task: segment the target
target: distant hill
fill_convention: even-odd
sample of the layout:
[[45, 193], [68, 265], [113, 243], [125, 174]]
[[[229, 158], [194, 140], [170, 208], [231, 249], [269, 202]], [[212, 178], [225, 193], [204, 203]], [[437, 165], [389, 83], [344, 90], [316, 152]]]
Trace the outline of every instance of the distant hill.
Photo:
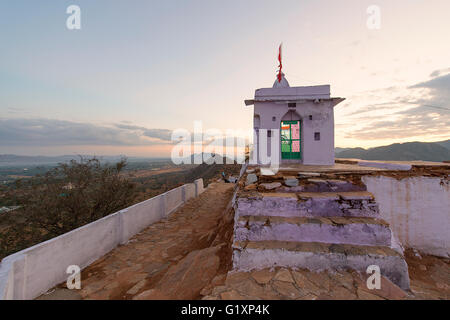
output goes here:
[[426, 161], [434, 161], [438, 162], [450, 160], [450, 140], [429, 143], [423, 142], [418, 142], [400, 143], [368, 149], [358, 148], [353, 148], [336, 153], [336, 158], [355, 158], [365, 160], [382, 160], [405, 161], [421, 160]]
[[[0, 166], [19, 166], [28, 165], [26, 166], [35, 165], [55, 165], [59, 163], [66, 163], [72, 160], [80, 160], [80, 156], [78, 155], [47, 156], [25, 156], [9, 154], [0, 154]], [[171, 160], [168, 158], [161, 158], [127, 157], [128, 162], [151, 161]], [[115, 162], [119, 161], [123, 156], [119, 155], [117, 156], [96, 156], [100, 160], [106, 162]], [[87, 159], [95, 157], [91, 155], [82, 155], [82, 157]]]
[[[0, 167], [28, 166], [51, 165], [56, 165], [60, 163], [66, 163], [72, 160], [80, 161], [80, 155], [46, 156], [25, 156], [10, 154], [0, 154]], [[85, 159], [89, 159], [95, 157], [102, 162], [108, 162], [112, 163], [120, 161], [124, 156], [129, 163], [142, 162], [150, 162], [171, 161], [171, 158], [167, 157], [165, 158], [161, 157], [157, 158], [145, 157], [129, 157], [121, 155], [113, 156], [103, 156], [99, 155], [95, 156], [91, 155], [81, 155]], [[183, 159], [184, 163], [194, 164], [194, 160], [196, 157], [200, 157], [200, 161], [203, 161], [202, 154], [195, 154]], [[227, 162], [226, 158], [223, 158], [224, 164]], [[231, 163], [234, 163], [234, 160], [227, 160]]]
[[79, 159], [79, 157], [66, 155], [67, 156], [24, 156], [8, 154], [0, 154], [0, 165], [31, 165], [50, 164], [54, 164], [58, 163], [67, 162], [73, 159]]
[[345, 151], [350, 149], [352, 148], [344, 148], [336, 147], [335, 150], [335, 154], [337, 154], [343, 151]]
[[[207, 158], [208, 160], [207, 164], [213, 164], [214, 160], [220, 161], [221, 156], [220, 154], [214, 155], [215, 154], [197, 153], [199, 154], [194, 154], [189, 157], [181, 158], [180, 159], [183, 163], [184, 164], [204, 164]], [[237, 160], [230, 159], [232, 158], [222, 157], [222, 164], [235, 164]]]
[[448, 149], [450, 149], [450, 140], [446, 140], [446, 141], [435, 142], [438, 144]]

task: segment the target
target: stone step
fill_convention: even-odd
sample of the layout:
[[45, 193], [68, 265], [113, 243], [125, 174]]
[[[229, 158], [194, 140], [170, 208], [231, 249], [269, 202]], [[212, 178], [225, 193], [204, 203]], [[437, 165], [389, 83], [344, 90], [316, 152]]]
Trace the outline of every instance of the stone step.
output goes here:
[[338, 216], [353, 217], [377, 217], [379, 214], [379, 209], [373, 195], [365, 190], [358, 192], [332, 192], [308, 193], [304, 192], [296, 193], [259, 193], [255, 192], [249, 195], [239, 197], [237, 201], [237, 213], [239, 216], [248, 215], [263, 215], [292, 217], [334, 217]]
[[409, 290], [409, 278], [407, 265], [402, 255], [394, 250], [387, 247], [377, 246], [359, 246], [343, 244], [335, 244], [312, 242], [259, 241], [255, 242], [235, 242], [233, 245], [233, 269], [239, 271], [248, 271], [273, 267], [304, 268], [314, 271], [350, 269], [366, 274], [368, 266], [375, 265], [379, 267], [382, 275], [390, 280], [404, 290]]
[[235, 241], [268, 241], [268, 240], [301, 242], [303, 241], [333, 243], [363, 245], [386, 246], [391, 246], [391, 231], [387, 222], [381, 219], [367, 218], [337, 217], [317, 217], [313, 218], [307, 217], [293, 217], [265, 216], [261, 215], [259, 216], [240, 216], [237, 221], [235, 227]]

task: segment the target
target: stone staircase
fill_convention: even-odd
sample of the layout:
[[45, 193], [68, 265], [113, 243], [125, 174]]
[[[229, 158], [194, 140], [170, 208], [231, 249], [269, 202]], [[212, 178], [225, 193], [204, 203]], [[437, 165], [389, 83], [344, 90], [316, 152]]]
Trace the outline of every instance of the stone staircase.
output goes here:
[[[379, 218], [379, 209], [373, 195], [366, 191], [365, 186], [347, 181], [303, 177], [299, 179], [302, 185], [291, 187], [285, 185], [278, 188], [273, 192], [241, 191], [238, 196], [234, 232], [233, 255], [233, 269], [243, 271], [275, 267], [305, 268], [313, 271], [351, 269], [364, 273], [369, 265], [379, 265], [382, 274], [403, 289], [409, 289], [408, 268], [400, 248], [395, 242], [388, 223]], [[293, 177], [285, 178], [292, 181]]]

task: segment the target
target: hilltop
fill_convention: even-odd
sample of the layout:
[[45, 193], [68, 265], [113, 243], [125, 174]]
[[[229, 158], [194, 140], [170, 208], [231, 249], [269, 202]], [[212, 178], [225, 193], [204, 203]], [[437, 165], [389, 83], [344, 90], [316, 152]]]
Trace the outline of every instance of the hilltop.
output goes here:
[[438, 162], [450, 160], [450, 140], [435, 142], [428, 143], [426, 142], [419, 142], [397, 143], [391, 145], [372, 148], [368, 149], [360, 148], [352, 148], [341, 150], [344, 148], [336, 148], [336, 158], [355, 158], [363, 160], [380, 160], [403, 161], [423, 160], [424, 161], [434, 161]]

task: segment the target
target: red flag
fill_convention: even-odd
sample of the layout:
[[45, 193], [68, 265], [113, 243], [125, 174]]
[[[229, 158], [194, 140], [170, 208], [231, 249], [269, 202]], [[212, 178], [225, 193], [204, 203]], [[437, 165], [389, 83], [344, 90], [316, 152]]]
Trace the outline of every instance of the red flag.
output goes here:
[[279, 82], [280, 83], [282, 79], [282, 44], [280, 44], [279, 49], [278, 62], [279, 60], [279, 68], [277, 78]]

